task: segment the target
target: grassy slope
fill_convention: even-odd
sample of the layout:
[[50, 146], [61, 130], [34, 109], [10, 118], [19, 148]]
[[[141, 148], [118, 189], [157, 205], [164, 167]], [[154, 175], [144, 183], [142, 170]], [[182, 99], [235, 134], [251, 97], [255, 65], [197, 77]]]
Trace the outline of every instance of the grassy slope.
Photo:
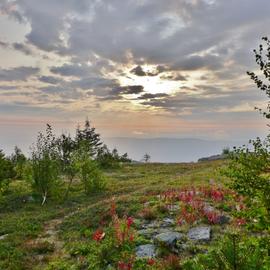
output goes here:
[[[48, 202], [45, 206], [41, 207], [39, 202], [23, 202], [31, 195], [29, 187], [23, 182], [17, 182], [13, 183], [8, 194], [0, 200], [0, 235], [9, 234], [6, 239], [0, 241], [0, 269], [6, 270], [27, 269], [43, 269], [51, 262], [60, 259], [65, 261], [65, 250], [70, 249], [75, 242], [80, 242], [83, 234], [88, 231], [96, 227], [102, 213], [110, 207], [110, 201], [113, 196], [118, 203], [119, 210], [130, 215], [135, 212], [140, 208], [140, 198], [146, 193], [152, 191], [160, 191], [181, 186], [187, 184], [199, 184], [206, 183], [211, 179], [215, 179], [216, 183], [224, 181], [219, 174], [217, 169], [223, 165], [223, 161], [215, 161], [215, 162], [180, 164], [149, 164], [127, 165], [116, 171], [106, 173], [108, 178], [108, 188], [104, 193], [85, 196], [79, 184], [76, 184], [73, 188], [68, 201], [64, 202]], [[47, 243], [42, 245], [36, 243], [41, 242], [46, 242], [46, 238], [55, 242], [54, 252], [52, 247]], [[38, 254], [48, 254], [41, 256]]]

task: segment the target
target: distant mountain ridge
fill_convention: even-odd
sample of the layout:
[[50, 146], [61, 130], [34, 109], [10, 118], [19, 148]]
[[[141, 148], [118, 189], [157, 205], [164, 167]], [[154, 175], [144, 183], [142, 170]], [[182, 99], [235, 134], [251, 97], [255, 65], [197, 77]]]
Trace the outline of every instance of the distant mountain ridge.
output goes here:
[[118, 149], [121, 154], [127, 152], [132, 159], [138, 161], [142, 160], [144, 154], [147, 153], [151, 156], [151, 162], [187, 162], [196, 161], [201, 158], [204, 157], [220, 154], [224, 148], [242, 145], [242, 144], [246, 142], [237, 142], [222, 140], [213, 140], [213, 141], [201, 139], [191, 138], [137, 138], [117, 137], [112, 138], [105, 138], [104, 140], [108, 147], [112, 149], [114, 147]]

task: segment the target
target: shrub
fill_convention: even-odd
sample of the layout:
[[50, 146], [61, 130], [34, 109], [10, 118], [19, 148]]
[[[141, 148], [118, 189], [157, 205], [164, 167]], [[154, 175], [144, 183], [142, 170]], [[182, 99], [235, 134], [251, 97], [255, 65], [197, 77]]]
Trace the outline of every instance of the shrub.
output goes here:
[[6, 158], [1, 149], [0, 152], [0, 194], [7, 190], [11, 177], [12, 179], [15, 175], [15, 173], [14, 171], [12, 161], [11, 163], [10, 159]]
[[226, 236], [219, 246], [211, 249], [208, 254], [203, 255], [199, 255], [194, 259], [186, 261], [183, 265], [183, 269], [192, 270], [217, 270], [221, 269], [228, 270], [253, 270], [257, 269], [264, 270], [269, 269], [270, 265], [270, 259], [269, 255], [270, 247], [269, 237], [263, 238], [246, 238], [233, 233]]
[[106, 183], [105, 182], [105, 178], [101, 171], [99, 170], [97, 162], [90, 157], [89, 155], [88, 148], [87, 151], [82, 143], [79, 148], [73, 152], [72, 158], [79, 175], [84, 187], [85, 193], [90, 193], [99, 191], [105, 188]]
[[43, 197], [42, 205], [46, 202], [47, 197], [57, 193], [58, 189], [59, 178], [60, 172], [60, 165], [58, 151], [56, 143], [55, 136], [53, 135], [51, 126], [47, 125], [46, 134], [39, 133], [36, 144], [32, 149], [32, 157], [31, 161], [32, 169], [32, 175], [31, 179], [33, 189]]
[[230, 160], [227, 168], [226, 168], [221, 172], [232, 179], [231, 186], [234, 189], [239, 193], [248, 196], [252, 203], [257, 201], [266, 209], [267, 213], [268, 219], [270, 218], [270, 183], [268, 171], [270, 168], [270, 134], [264, 142], [258, 138], [255, 140], [251, 141], [252, 145], [252, 150], [245, 146], [237, 148], [234, 148], [234, 151], [230, 153]]

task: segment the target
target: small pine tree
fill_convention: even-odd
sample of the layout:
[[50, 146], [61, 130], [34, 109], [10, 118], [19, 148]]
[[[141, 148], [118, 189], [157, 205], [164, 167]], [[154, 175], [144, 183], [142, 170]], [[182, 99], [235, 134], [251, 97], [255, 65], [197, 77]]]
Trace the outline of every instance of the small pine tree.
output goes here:
[[10, 180], [10, 179], [14, 177], [14, 174], [13, 165], [10, 159], [6, 158], [5, 155], [1, 149], [0, 150], [0, 194], [4, 192], [8, 187]]
[[21, 149], [16, 146], [15, 145], [14, 152], [11, 156], [11, 160], [13, 164], [15, 172], [16, 172], [16, 178], [18, 179], [22, 179], [23, 175], [24, 166], [27, 160], [25, 156], [21, 150]]
[[90, 157], [95, 157], [97, 154], [99, 149], [102, 145], [103, 143], [101, 142], [100, 135], [97, 133], [96, 132], [94, 127], [91, 127], [90, 122], [88, 119], [86, 119], [83, 130], [82, 128], [81, 130], [79, 126], [76, 131], [76, 136], [75, 141], [77, 145], [77, 148], [81, 147], [82, 144], [83, 146], [83, 147], [88, 153]]

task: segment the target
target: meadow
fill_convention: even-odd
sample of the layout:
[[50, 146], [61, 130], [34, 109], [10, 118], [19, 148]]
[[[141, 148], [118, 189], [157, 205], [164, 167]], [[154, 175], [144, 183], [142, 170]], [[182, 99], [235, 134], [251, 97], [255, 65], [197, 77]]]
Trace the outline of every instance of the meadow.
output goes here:
[[[188, 261], [216, 246], [227, 232], [240, 231], [245, 232], [248, 222], [237, 207], [244, 208], [244, 199], [240, 198], [237, 203], [235, 194], [226, 191], [226, 184], [228, 180], [220, 174], [220, 169], [226, 165], [226, 161], [213, 161], [211, 162], [168, 164], [149, 163], [135, 164], [124, 164], [117, 169], [105, 170], [107, 184], [104, 190], [85, 195], [82, 191], [83, 187], [80, 181], [75, 180], [71, 188], [68, 200], [59, 199], [49, 200], [41, 207], [40, 197], [35, 196], [26, 182], [21, 180], [13, 181], [5, 195], [1, 197], [0, 206], [0, 270], [35, 269], [207, 269], [190, 267]], [[189, 239], [185, 236], [172, 238], [172, 243], [156, 242], [155, 237], [142, 233], [142, 229], [146, 229], [155, 236], [161, 228], [172, 230], [180, 235], [187, 233], [190, 228], [203, 225], [212, 229], [210, 239]], [[138, 255], [138, 246], [150, 245], [154, 242], [157, 248], [154, 254], [147, 256]], [[200, 216], [201, 207], [198, 202], [211, 207], [212, 214]], [[218, 218], [216, 212], [225, 214], [228, 219], [221, 222]], [[66, 188], [69, 182], [63, 181], [62, 190]], [[269, 269], [267, 265], [256, 269]], [[164, 219], [173, 224], [163, 224]], [[187, 214], [182, 212], [186, 205]], [[182, 268], [184, 261], [188, 268]], [[177, 205], [180, 207], [173, 210], [172, 207]], [[191, 202], [195, 205], [191, 210]], [[152, 229], [150, 224], [156, 224]], [[180, 192], [183, 196], [179, 197]]]

